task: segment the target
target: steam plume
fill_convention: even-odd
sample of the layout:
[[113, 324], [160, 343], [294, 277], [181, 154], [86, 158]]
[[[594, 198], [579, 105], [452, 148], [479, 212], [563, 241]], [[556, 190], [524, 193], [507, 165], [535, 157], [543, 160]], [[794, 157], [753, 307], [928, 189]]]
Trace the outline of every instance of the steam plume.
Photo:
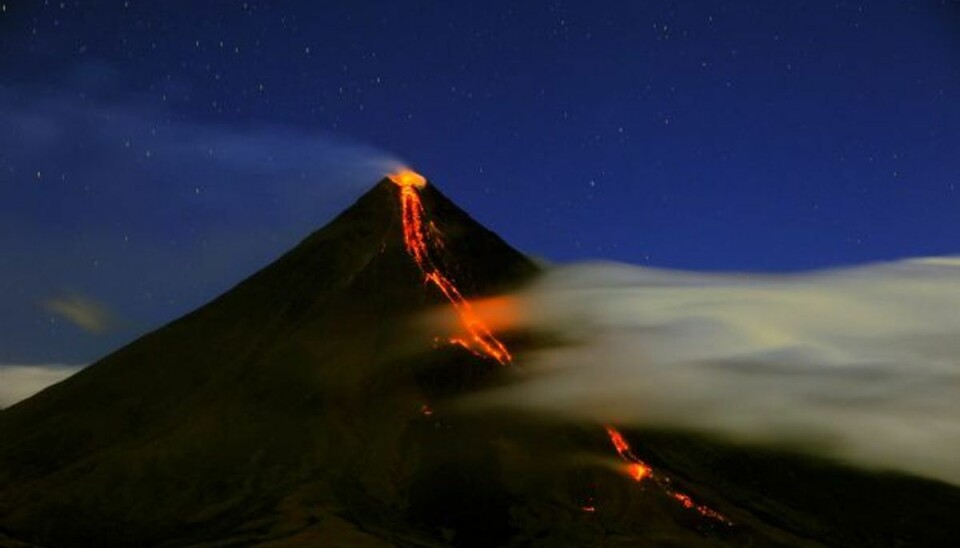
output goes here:
[[575, 343], [536, 352], [527, 359], [523, 380], [510, 387], [479, 396], [475, 403], [520, 408], [597, 422], [692, 431], [736, 442], [793, 449], [866, 467], [902, 471], [960, 485], [960, 306], [960, 258], [933, 258], [795, 275], [720, 275], [649, 269], [617, 264], [584, 264], [552, 270], [537, 286], [518, 297], [519, 315], [510, 321], [561, 334]]

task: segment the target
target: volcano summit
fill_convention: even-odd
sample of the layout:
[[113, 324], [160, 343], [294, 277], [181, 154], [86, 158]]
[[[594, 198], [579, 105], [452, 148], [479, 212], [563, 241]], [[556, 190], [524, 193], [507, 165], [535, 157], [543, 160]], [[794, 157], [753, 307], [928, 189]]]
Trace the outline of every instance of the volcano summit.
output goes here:
[[[405, 171], [386, 177], [337, 218], [269, 266], [201, 308], [111, 354], [76, 375], [0, 413], [0, 545], [58, 547], [115, 546], [595, 546], [703, 545], [812, 546], [934, 544], [958, 533], [951, 522], [960, 494], [947, 486], [901, 477], [877, 477], [782, 455], [750, 454], [676, 434], [652, 433], [630, 439], [611, 427], [555, 423], [532, 416], [462, 413], [453, 403], [459, 395], [510, 381], [511, 370], [522, 367], [523, 349], [551, 342], [543, 333], [494, 333], [475, 312], [470, 300], [511, 291], [536, 277], [539, 267], [472, 219], [416, 173]], [[423, 313], [439, 307], [451, 307], [460, 323], [454, 333], [436, 333], [422, 322]]]

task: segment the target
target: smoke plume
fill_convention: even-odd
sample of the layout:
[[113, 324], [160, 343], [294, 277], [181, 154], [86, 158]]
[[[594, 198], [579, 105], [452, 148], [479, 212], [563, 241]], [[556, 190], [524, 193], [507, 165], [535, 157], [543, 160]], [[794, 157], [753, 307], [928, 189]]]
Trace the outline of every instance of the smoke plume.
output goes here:
[[0, 363], [86, 363], [203, 304], [277, 257], [351, 203], [361, 191], [401, 163], [391, 155], [370, 146], [297, 124], [225, 124], [183, 118], [172, 108], [149, 97], [120, 93], [121, 75], [103, 64], [84, 64], [55, 91], [9, 82], [0, 87], [0, 262], [0, 290], [4, 296], [0, 316]]
[[659, 270], [616, 264], [584, 264], [553, 269], [533, 288], [518, 296], [507, 323], [559, 334], [566, 343], [527, 355], [520, 380], [510, 387], [478, 396], [474, 404], [511, 407], [591, 421], [638, 427], [680, 429], [738, 443], [796, 450], [869, 468], [899, 471], [960, 484], [960, 303], [960, 258], [932, 258], [794, 275], [726, 275]]

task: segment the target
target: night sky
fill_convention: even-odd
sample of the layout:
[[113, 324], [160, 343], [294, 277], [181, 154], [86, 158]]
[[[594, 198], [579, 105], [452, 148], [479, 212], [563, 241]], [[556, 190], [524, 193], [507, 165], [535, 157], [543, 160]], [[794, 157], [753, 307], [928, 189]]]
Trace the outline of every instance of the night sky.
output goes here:
[[956, 2], [872, 0], [868, 2], [768, 1], [746, 2], [270, 2], [0, 1], [0, 364], [83, 364], [210, 299], [276, 257], [348, 205], [399, 159], [420, 171], [472, 215], [524, 252], [558, 262], [597, 258], [682, 269], [783, 272], [960, 252], [960, 8]]

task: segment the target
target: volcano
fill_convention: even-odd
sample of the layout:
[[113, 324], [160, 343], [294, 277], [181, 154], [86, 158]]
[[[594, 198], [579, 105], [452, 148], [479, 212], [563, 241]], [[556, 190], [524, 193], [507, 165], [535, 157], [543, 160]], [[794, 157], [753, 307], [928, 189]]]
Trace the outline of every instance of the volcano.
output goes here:
[[[960, 505], [960, 493], [948, 486], [910, 478], [850, 471], [831, 464], [783, 455], [747, 452], [672, 432], [622, 433], [609, 425], [560, 424], [531, 416], [461, 413], [457, 396], [508, 382], [525, 349], [551, 342], [541, 333], [494, 333], [472, 314], [469, 301], [514, 290], [538, 276], [539, 267], [457, 207], [433, 185], [409, 175], [383, 179], [351, 207], [279, 259], [203, 307], [109, 355], [83, 371], [0, 414], [0, 545], [53, 547], [120, 546], [715, 546], [719, 545], [794, 546], [935, 545], [956, 537], [953, 513]], [[422, 319], [427, 311], [454, 308], [463, 327], [456, 333], [440, 334]]]

